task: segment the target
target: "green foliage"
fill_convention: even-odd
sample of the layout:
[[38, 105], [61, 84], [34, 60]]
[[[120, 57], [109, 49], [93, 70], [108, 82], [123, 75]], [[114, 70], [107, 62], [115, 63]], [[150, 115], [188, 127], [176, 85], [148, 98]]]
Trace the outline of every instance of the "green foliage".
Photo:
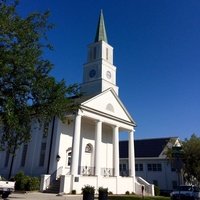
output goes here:
[[160, 191], [159, 187], [154, 185], [155, 195], [155, 196], [159, 196], [160, 195]]
[[49, 122], [55, 115], [64, 120], [64, 116], [68, 111], [72, 111], [77, 108], [69, 97], [79, 94], [78, 89], [78, 85], [74, 84], [67, 87], [62, 79], [59, 83], [55, 78], [49, 75], [53, 66], [51, 62], [43, 57], [44, 51], [51, 50], [52, 48], [47, 39], [47, 33], [53, 26], [48, 22], [49, 12], [39, 13], [32, 13], [25, 17], [21, 17], [17, 12], [18, 0], [11, 4], [9, 0], [5, 0], [0, 2], [0, 77], [0, 123], [3, 132], [0, 138], [0, 150], [9, 150], [10, 153], [14, 154], [16, 149], [23, 143], [27, 143], [31, 137], [30, 131], [32, 118], [38, 119], [38, 122]]
[[184, 155], [183, 153], [184, 171], [184, 176], [188, 182], [194, 183], [195, 184], [200, 185], [200, 137], [199, 137], [194, 134], [189, 138], [191, 139], [186, 139], [183, 143], [183, 149]]
[[27, 179], [27, 178], [23, 172], [20, 172], [16, 174], [14, 178], [15, 182], [16, 180], [15, 186], [15, 190], [20, 190], [24, 191], [28, 180]]
[[28, 177], [28, 182], [27, 180], [26, 189], [25, 187], [26, 191], [34, 191], [39, 190], [40, 182], [39, 178], [37, 177]]
[[128, 191], [125, 192], [126, 195], [130, 195], [130, 192]]
[[76, 190], [72, 190], [71, 194], [72, 192], [72, 194], [76, 194]]
[[108, 188], [99, 187], [98, 192], [104, 192], [108, 193]]
[[108, 195], [113, 195], [113, 193], [114, 192], [110, 191], [109, 190]]
[[23, 172], [20, 172], [15, 175], [14, 180], [16, 181], [15, 186], [15, 190], [24, 191], [32, 191], [39, 190], [39, 187], [40, 183], [39, 178], [35, 177], [26, 176]]
[[168, 197], [155, 196], [155, 197], [146, 196], [143, 198], [141, 196], [137, 196], [133, 195], [135, 196], [129, 195], [124, 196], [120, 195], [112, 195], [114, 196], [109, 196], [109, 200], [139, 200], [143, 199], [147, 200], [170, 200], [170, 198]]
[[83, 195], [85, 193], [89, 193], [94, 194], [95, 189], [94, 186], [86, 185], [82, 188]]
[[166, 155], [169, 160], [174, 168], [175, 168], [178, 173], [180, 173], [182, 170], [185, 180], [186, 181], [195, 185], [196, 185], [200, 186], [200, 137], [196, 136], [198, 135], [193, 134], [189, 139], [184, 139], [186, 140], [182, 142], [181, 149], [179, 146], [179, 152], [177, 149], [169, 148], [166, 151]]

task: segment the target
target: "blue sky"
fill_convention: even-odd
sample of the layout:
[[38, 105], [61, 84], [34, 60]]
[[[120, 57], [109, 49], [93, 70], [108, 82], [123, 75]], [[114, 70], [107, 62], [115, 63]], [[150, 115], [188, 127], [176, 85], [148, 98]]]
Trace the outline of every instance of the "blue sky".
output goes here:
[[82, 82], [83, 65], [86, 61], [87, 53], [87, 45], [93, 42], [95, 36], [98, 17], [101, 9], [103, 9], [108, 41], [109, 44], [114, 47], [114, 63], [117, 68], [117, 84], [119, 87], [119, 96], [126, 107], [135, 120], [137, 124], [135, 135], [136, 139], [143, 138], [148, 138], [178, 136], [182, 139], [189, 138], [193, 132], [200, 136], [200, 0], [85, 0], [75, 0], [71, 1], [67, 0], [21, 0], [19, 9], [22, 16], [31, 11], [41, 11], [50, 10], [51, 14], [50, 21], [55, 24], [55, 29], [48, 33], [49, 39], [54, 47], [54, 51], [46, 53], [46, 57], [52, 61], [55, 66], [52, 73], [58, 80], [65, 79], [67, 84]]

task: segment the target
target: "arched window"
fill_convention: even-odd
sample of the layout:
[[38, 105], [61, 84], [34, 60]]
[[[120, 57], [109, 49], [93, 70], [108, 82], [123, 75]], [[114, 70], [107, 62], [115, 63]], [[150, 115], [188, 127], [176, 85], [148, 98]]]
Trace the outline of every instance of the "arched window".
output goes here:
[[114, 112], [114, 108], [113, 105], [109, 103], [108, 105], [107, 103], [106, 110], [113, 112]]
[[68, 148], [66, 151], [66, 167], [67, 167], [71, 166], [71, 162], [72, 158], [71, 160], [72, 152], [72, 148]]
[[93, 149], [92, 143], [91, 145], [90, 143], [86, 145], [85, 150], [86, 153], [92, 153]]

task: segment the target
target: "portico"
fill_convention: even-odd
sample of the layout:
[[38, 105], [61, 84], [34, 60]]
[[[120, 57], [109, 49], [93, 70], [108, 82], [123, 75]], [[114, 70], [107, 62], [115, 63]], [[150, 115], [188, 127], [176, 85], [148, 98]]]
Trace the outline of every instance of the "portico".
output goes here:
[[[74, 176], [81, 175], [88, 175], [83, 173], [83, 171], [78, 169], [82, 169], [85, 167], [90, 168], [92, 173], [87, 174], [89, 175], [102, 176], [115, 176], [115, 177], [119, 176], [119, 137], [120, 131], [125, 131], [129, 134], [130, 146], [129, 154], [130, 160], [130, 165], [131, 167], [129, 171], [131, 176], [134, 176], [135, 172], [134, 165], [134, 159], [130, 159], [134, 156], [134, 143], [132, 142], [134, 138], [134, 128], [129, 125], [124, 125], [123, 123], [105, 116], [100, 116], [83, 110], [75, 115], [74, 122], [74, 135], [72, 145], [72, 162], [70, 172], [70, 174]], [[84, 156], [80, 156], [81, 152], [84, 152], [87, 144], [83, 143], [83, 141], [81, 145], [81, 138], [84, 138], [84, 131], [81, 129], [84, 129], [84, 121], [90, 121], [90, 124], [95, 127], [93, 128], [94, 132], [94, 143], [92, 143], [94, 158], [93, 166], [84, 166], [84, 162], [81, 160], [84, 160]], [[107, 165], [102, 165], [102, 160], [104, 163], [104, 159], [102, 157], [102, 150], [105, 144], [102, 140], [103, 133], [104, 135], [108, 134], [111, 139], [110, 144], [112, 147], [112, 154], [111, 156], [112, 162]], [[105, 155], [105, 157], [110, 157], [107, 155]], [[82, 149], [79, 148], [82, 147]], [[81, 134], [82, 131], [82, 136]]]

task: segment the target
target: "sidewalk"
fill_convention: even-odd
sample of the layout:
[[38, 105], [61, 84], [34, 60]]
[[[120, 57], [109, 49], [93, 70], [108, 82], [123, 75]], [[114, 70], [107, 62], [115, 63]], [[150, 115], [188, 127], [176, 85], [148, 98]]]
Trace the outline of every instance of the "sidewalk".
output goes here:
[[25, 200], [23, 199], [30, 200], [82, 200], [82, 195], [67, 195], [59, 196], [56, 194], [43, 193], [37, 192], [32, 192], [28, 193], [13, 193], [6, 199], [11, 200]]

